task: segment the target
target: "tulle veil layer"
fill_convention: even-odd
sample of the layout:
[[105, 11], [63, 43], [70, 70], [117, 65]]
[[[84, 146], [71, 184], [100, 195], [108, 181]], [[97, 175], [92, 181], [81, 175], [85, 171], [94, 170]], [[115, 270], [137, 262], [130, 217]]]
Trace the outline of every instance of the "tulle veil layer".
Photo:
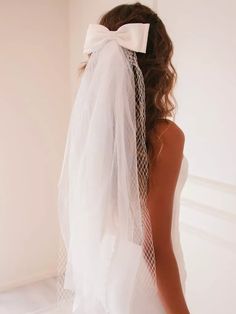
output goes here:
[[58, 300], [58, 309], [64, 305], [71, 306], [70, 313], [87, 314], [130, 314], [134, 305], [136, 287], [142, 287], [142, 297], [156, 293], [156, 269], [150, 220], [146, 204], [148, 165], [145, 137], [145, 91], [142, 73], [138, 65], [136, 53], [120, 46], [112, 39], [91, 55], [81, 80], [72, 111], [68, 132], [62, 170], [58, 184], [58, 207], [59, 219], [62, 237], [59, 261]]

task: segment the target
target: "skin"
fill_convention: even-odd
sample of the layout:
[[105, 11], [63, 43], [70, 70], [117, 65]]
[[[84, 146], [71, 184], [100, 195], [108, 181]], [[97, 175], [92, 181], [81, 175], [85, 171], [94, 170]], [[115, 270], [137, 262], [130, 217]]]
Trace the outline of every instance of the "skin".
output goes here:
[[173, 207], [174, 195], [183, 156], [185, 137], [183, 132], [174, 122], [170, 121], [160, 120], [156, 129], [154, 139], [154, 153], [155, 159], [151, 163], [149, 173], [149, 188], [148, 192], [147, 205], [149, 209], [153, 235], [154, 246], [156, 258], [156, 263], [157, 283], [160, 295], [167, 314], [190, 314], [182, 290], [178, 266], [172, 245], [171, 234], [172, 213]]

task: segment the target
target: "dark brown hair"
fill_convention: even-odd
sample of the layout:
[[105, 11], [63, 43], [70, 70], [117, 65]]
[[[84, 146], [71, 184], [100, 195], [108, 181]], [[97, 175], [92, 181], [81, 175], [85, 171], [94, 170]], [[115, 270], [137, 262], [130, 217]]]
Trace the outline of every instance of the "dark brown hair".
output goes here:
[[145, 83], [146, 105], [146, 128], [147, 148], [149, 152], [152, 151], [152, 140], [155, 129], [158, 124], [158, 119], [164, 119], [168, 117], [174, 116], [175, 110], [175, 100], [172, 92], [177, 76], [176, 72], [171, 62], [171, 60], [173, 53], [173, 46], [170, 38], [163, 23], [156, 13], [148, 7], [138, 3], [132, 4], [126, 4], [117, 6], [103, 15], [99, 22], [113, 32], [123, 25], [130, 23], [150, 23], [147, 47], [146, 53], [137, 53], [138, 63], [143, 74]]

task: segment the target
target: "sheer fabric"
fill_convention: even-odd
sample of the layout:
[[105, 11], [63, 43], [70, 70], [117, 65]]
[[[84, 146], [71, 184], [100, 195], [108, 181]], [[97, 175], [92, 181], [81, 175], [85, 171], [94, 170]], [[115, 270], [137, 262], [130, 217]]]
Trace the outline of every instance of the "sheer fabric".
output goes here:
[[[150, 219], [146, 204], [148, 169], [145, 139], [145, 91], [142, 73], [138, 65], [135, 52], [122, 47], [114, 40], [109, 40], [96, 51], [92, 53], [83, 75], [73, 108], [69, 127], [62, 171], [58, 185], [59, 197], [58, 205], [61, 231], [63, 238], [60, 254], [58, 289], [59, 293], [58, 308], [67, 307], [68, 313], [89, 314], [123, 314], [138, 313], [135, 307], [137, 296], [147, 301], [156, 297], [156, 270]], [[154, 313], [156, 304], [151, 306], [149, 314]], [[142, 289], [138, 293], [137, 288]]]

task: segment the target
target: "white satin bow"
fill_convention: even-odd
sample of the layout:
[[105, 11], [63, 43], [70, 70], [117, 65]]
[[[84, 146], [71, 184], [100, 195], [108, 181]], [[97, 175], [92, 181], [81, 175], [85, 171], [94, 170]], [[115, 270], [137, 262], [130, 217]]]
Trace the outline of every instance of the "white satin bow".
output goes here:
[[92, 53], [98, 49], [109, 40], [116, 40], [119, 45], [130, 50], [138, 52], [146, 53], [146, 49], [147, 45], [148, 35], [150, 24], [146, 23], [130, 23], [122, 25], [119, 29], [115, 31], [111, 31], [106, 27], [100, 24], [90, 24], [87, 31], [84, 47], [84, 53]]

